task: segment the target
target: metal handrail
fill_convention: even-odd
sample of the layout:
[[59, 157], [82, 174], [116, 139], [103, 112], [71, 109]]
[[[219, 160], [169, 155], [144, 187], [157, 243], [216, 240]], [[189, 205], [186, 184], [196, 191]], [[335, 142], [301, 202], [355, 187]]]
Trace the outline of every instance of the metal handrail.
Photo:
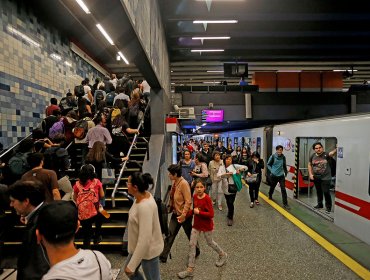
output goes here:
[[20, 143], [26, 139], [30, 138], [31, 136], [32, 138], [32, 133], [30, 134], [18, 142], [14, 144], [14, 145], [7, 149], [2, 153], [0, 155], [0, 159], [7, 154], [15, 149]]
[[[115, 195], [124, 171], [128, 160], [125, 160], [123, 164], [113, 190], [112, 193], [111, 197], [112, 207], [115, 208]], [[127, 154], [128, 159], [130, 155], [132, 150], [136, 143], [139, 133], [136, 133], [133, 140], [131, 145]], [[150, 99], [149, 99], [143, 115], [143, 118], [141, 119], [137, 129], [139, 131], [142, 126], [144, 122], [144, 117], [149, 107], [150, 101]]]

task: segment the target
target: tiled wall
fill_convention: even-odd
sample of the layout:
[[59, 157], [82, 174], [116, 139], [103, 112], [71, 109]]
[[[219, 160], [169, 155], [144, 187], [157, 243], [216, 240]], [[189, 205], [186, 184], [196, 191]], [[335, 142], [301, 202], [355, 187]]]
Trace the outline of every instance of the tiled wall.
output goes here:
[[[32, 132], [32, 128], [38, 126], [44, 116], [45, 108], [49, 103], [51, 97], [56, 97], [59, 101], [69, 89], [73, 91], [74, 86], [80, 83], [83, 78], [89, 77], [92, 82], [97, 76], [101, 78], [102, 74], [70, 50], [68, 39], [62, 37], [58, 31], [37, 19], [31, 10], [24, 8], [10, 0], [0, 0], [0, 142], [6, 147], [10, 146]], [[53, 53], [59, 56], [60, 60], [56, 59]]]

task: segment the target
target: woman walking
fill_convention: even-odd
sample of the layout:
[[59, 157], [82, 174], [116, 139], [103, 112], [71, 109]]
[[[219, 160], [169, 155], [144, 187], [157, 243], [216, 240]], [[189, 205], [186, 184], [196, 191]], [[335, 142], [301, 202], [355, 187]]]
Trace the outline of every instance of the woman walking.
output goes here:
[[223, 183], [221, 178], [217, 176], [220, 166], [224, 165], [221, 159], [221, 155], [219, 151], [214, 151], [213, 154], [213, 160], [211, 160], [208, 167], [211, 181], [212, 181], [211, 194], [213, 205], [217, 202], [218, 208], [221, 212], [223, 210], [222, 205], [223, 193], [222, 185]]
[[232, 164], [232, 155], [227, 155], [224, 161], [224, 166], [221, 166], [217, 175], [218, 177], [223, 179], [223, 183], [224, 193], [228, 209], [227, 217], [228, 219], [228, 226], [233, 226], [234, 208], [234, 202], [236, 197], [237, 189], [235, 181], [234, 183], [233, 175], [238, 174], [242, 171], [246, 171], [248, 166], [236, 164]]
[[245, 178], [246, 181], [249, 186], [249, 193], [251, 202], [250, 204], [250, 208], [254, 208], [254, 205], [259, 205], [258, 197], [259, 189], [261, 182], [262, 174], [262, 169], [264, 169], [264, 162], [262, 158], [261, 160], [259, 153], [257, 152], [253, 152], [247, 164], [248, 170], [247, 174]]
[[154, 181], [149, 173], [143, 174], [139, 172], [134, 172], [128, 179], [127, 185], [128, 189], [128, 193], [135, 197], [135, 200], [129, 212], [128, 229], [128, 250], [129, 254], [126, 261], [125, 268], [125, 272], [129, 279], [144, 279], [138, 269], [141, 265], [146, 278], [147, 279], [160, 280], [159, 258], [158, 257], [162, 251], [164, 246], [159, 220], [157, 206], [153, 197], [149, 191], [149, 184]]

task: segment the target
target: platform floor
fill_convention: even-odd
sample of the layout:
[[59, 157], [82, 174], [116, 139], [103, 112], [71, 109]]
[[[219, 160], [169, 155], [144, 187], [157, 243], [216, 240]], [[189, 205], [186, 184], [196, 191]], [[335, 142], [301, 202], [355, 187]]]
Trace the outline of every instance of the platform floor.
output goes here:
[[[249, 207], [249, 197], [247, 189], [243, 189], [238, 195], [235, 203], [236, 209], [233, 227], [226, 226], [226, 204], [223, 211], [215, 210], [215, 224], [214, 239], [229, 255], [228, 263], [224, 267], [218, 268], [214, 265], [218, 255], [205, 243], [203, 236], [200, 240], [201, 254], [197, 259], [194, 280], [199, 279], [225, 280], [266, 279], [362, 279], [360, 277], [295, 225], [282, 215], [285, 210], [277, 205], [282, 205], [280, 191], [274, 194], [275, 207], [280, 210], [278, 211], [261, 197], [259, 206]], [[290, 198], [289, 203], [292, 208], [289, 212], [321, 234], [326, 235], [328, 240], [354, 258], [367, 268], [368, 275], [370, 267], [370, 247], [337, 227], [331, 222], [326, 220]], [[172, 258], [165, 264], [161, 264], [161, 275], [163, 280], [178, 279], [176, 274], [186, 268], [188, 249], [188, 241], [182, 229], [172, 247]], [[117, 255], [108, 255], [114, 268], [121, 268], [125, 258]], [[267, 193], [267, 186], [261, 185], [261, 193]], [[117, 279], [126, 279], [122, 269]]]
[[[313, 212], [294, 200], [289, 199], [291, 210], [286, 212], [282, 207], [280, 192], [274, 192], [273, 203], [265, 197], [268, 187], [262, 184], [261, 189], [260, 205], [250, 209], [248, 191], [245, 187], [237, 196], [235, 203], [234, 226], [227, 226], [226, 211], [226, 204], [224, 204], [224, 211], [215, 210], [215, 222], [214, 239], [229, 255], [228, 263], [220, 269], [216, 267], [217, 254], [207, 245], [202, 236], [200, 240], [201, 254], [197, 259], [194, 280], [204, 280], [208, 279], [217, 280], [272, 279], [327, 279], [370, 279], [370, 246], [364, 243], [337, 227], [331, 222]], [[177, 279], [177, 273], [187, 268], [188, 241], [184, 233], [181, 229], [172, 248], [172, 258], [165, 264], [161, 264], [161, 275], [163, 280]], [[301, 228], [292, 223], [287, 217], [295, 217], [320, 235], [351, 258], [353, 262], [345, 261], [343, 255], [338, 258], [320, 245], [312, 238], [303, 232]], [[122, 269], [126, 258], [119, 254], [106, 254], [112, 265], [118, 275], [116, 279], [127, 279]], [[353, 270], [362, 271], [362, 277], [356, 274]], [[348, 263], [352, 270], [348, 267], [344, 263]]]

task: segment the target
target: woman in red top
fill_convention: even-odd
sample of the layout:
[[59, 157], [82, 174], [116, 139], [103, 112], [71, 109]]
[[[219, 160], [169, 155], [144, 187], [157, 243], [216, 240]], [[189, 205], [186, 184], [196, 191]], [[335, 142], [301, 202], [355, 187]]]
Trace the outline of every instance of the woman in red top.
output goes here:
[[202, 231], [208, 245], [212, 248], [219, 254], [219, 258], [215, 263], [217, 267], [223, 266], [227, 261], [228, 256], [219, 246], [213, 239], [212, 235], [214, 226], [213, 220], [214, 212], [211, 198], [205, 193], [205, 186], [203, 182], [198, 179], [195, 186], [195, 193], [193, 197], [193, 210], [190, 210], [190, 213], [194, 215], [194, 219], [189, 246], [190, 246], [189, 258], [188, 262], [188, 266], [187, 270], [178, 273], [178, 277], [181, 279], [188, 277], [193, 277], [194, 275], [196, 248], [198, 237]]

